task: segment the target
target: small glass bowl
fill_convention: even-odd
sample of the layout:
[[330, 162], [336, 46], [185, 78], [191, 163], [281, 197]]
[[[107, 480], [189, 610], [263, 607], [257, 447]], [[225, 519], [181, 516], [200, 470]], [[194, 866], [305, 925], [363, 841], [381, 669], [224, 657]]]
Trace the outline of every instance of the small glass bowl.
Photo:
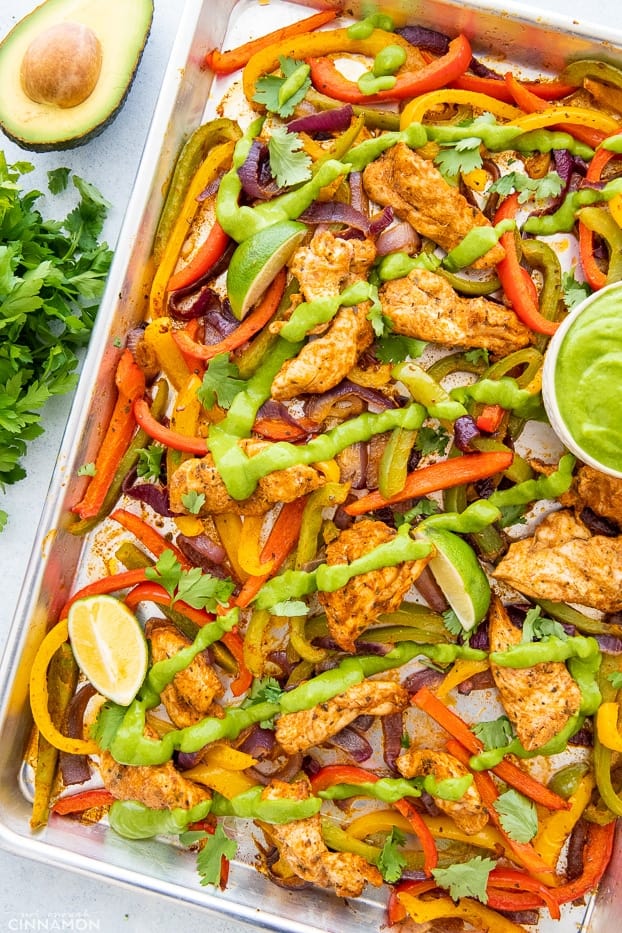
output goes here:
[[[588, 464], [601, 472], [622, 479], [622, 470], [618, 470], [599, 461], [578, 443], [572, 431], [572, 423], [562, 417], [557, 397], [555, 382], [559, 353], [565, 338], [579, 317], [598, 299], [610, 293], [618, 296], [620, 304], [620, 325], [622, 329], [622, 283], [618, 282], [607, 286], [595, 292], [575, 307], [563, 321], [551, 339], [546, 351], [542, 377], [542, 391], [544, 406], [551, 425], [556, 435], [564, 445], [584, 463]], [[622, 398], [620, 408], [620, 448], [622, 452]]]

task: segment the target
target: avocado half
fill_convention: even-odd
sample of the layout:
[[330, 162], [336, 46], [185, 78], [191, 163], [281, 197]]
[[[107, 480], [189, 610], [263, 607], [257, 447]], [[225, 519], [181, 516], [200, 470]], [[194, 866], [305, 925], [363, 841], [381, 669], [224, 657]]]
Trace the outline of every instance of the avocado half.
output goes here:
[[[18, 23], [0, 44], [0, 126], [6, 135], [24, 149], [42, 151], [68, 149], [84, 144], [102, 132], [120, 110], [130, 89], [151, 29], [154, 7], [153, 0], [47, 0]], [[21, 74], [24, 57], [31, 44], [43, 35], [53, 35], [58, 24], [82, 24], [99, 39], [101, 51], [101, 67], [94, 88], [82, 102], [72, 106], [44, 103], [31, 99], [23, 88]]]

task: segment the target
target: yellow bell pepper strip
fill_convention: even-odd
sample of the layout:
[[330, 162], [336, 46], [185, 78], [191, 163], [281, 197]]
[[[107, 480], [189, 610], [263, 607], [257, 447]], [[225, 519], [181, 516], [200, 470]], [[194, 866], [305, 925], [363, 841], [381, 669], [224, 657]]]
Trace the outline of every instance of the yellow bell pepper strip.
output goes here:
[[213, 515], [213, 519], [221, 541], [222, 545], [225, 549], [227, 558], [233, 569], [237, 579], [244, 582], [249, 576], [241, 566], [238, 559], [240, 542], [242, 530], [242, 522], [241, 518], [237, 513], [231, 512]]
[[81, 500], [71, 508], [81, 519], [89, 519], [98, 514], [121, 461], [129, 446], [136, 427], [133, 404], [136, 399], [143, 398], [145, 391], [145, 375], [135, 361], [130, 349], [125, 349], [120, 357], [115, 374], [115, 383], [117, 390], [117, 397], [112, 414], [95, 460], [95, 471]]
[[305, 627], [306, 620], [304, 616], [293, 616], [289, 618], [289, 633], [290, 643], [292, 648], [300, 658], [306, 661], [317, 663], [325, 659], [328, 655], [328, 650], [312, 645], [306, 636]]
[[[552, 126], [570, 133], [593, 147], [597, 146], [606, 137], [620, 130], [620, 122], [604, 112], [583, 107], [567, 106], [559, 106], [533, 112], [512, 121], [513, 125], [519, 127], [525, 133], [540, 128]], [[578, 133], [586, 129], [597, 130], [596, 134]]]
[[255, 609], [252, 613], [244, 634], [243, 643], [244, 659], [246, 665], [254, 677], [259, 678], [263, 676], [266, 659], [265, 640], [267, 632], [272, 620], [272, 616], [267, 610]]
[[181, 250], [199, 206], [199, 197], [205, 189], [231, 161], [234, 149], [234, 141], [219, 144], [211, 149], [193, 176], [176, 219], [166, 239], [166, 244], [155, 273], [151, 289], [149, 306], [151, 318], [156, 318], [165, 313], [165, 298], [169, 281], [173, 272]]
[[206, 750], [202, 760], [206, 764], [212, 766], [225, 768], [234, 771], [242, 771], [253, 766], [258, 762], [252, 756], [233, 747], [223, 742], [214, 742]]
[[602, 745], [613, 751], [622, 752], [622, 735], [618, 727], [619, 704], [615, 702], [605, 702], [600, 705], [596, 715], [596, 726], [598, 738]]
[[[597, 234], [606, 246], [609, 258], [606, 279], [606, 285], [619, 281], [622, 277], [622, 230], [612, 215], [611, 210], [603, 207], [592, 206], [582, 208], [577, 215], [580, 222], [593, 233]], [[619, 202], [621, 198], [620, 193], [612, 198], [612, 202]]]
[[[196, 374], [192, 374], [185, 385], [178, 394], [173, 407], [170, 418], [170, 429], [187, 437], [196, 437], [199, 419], [202, 409], [201, 403], [197, 395], [197, 391], [201, 386], [201, 380]], [[166, 447], [166, 476], [171, 477], [174, 472], [190, 454], [178, 450], [172, 447]]]
[[585, 774], [582, 779], [576, 791], [569, 799], [570, 807], [569, 811], [557, 811], [546, 816], [540, 820], [538, 832], [532, 842], [534, 849], [551, 868], [556, 868], [563, 847], [574, 827], [582, 815], [590, 801], [595, 782], [593, 774]]
[[451, 918], [459, 918], [478, 929], [482, 929], [492, 933], [522, 933], [522, 927], [490, 909], [472, 898], [461, 898], [457, 904], [449, 897], [444, 896], [426, 899], [404, 892], [398, 894], [397, 898], [406, 909], [409, 916], [417, 923], [422, 924], [435, 920]]
[[163, 315], [149, 322], [142, 337], [149, 348], [153, 351], [163, 372], [178, 393], [186, 385], [191, 374], [189, 367], [178, 347], [173, 336], [175, 332], [171, 319]]
[[[498, 831], [490, 823], [474, 834], [468, 834], [461, 830], [451, 818], [442, 814], [433, 818], [424, 812], [423, 819], [432, 835], [439, 840], [450, 840], [497, 852], [505, 849], [505, 843]], [[409, 835], [414, 830], [408, 819], [393, 810], [373, 810], [355, 819], [348, 825], [348, 834], [357, 839], [364, 839], [377, 833], [390, 832], [394, 827]]]
[[450, 691], [475, 675], [483, 672], [489, 669], [489, 663], [487, 659], [482, 661], [462, 659], [457, 659], [450, 670], [436, 689], [436, 695], [441, 699], [447, 696]]
[[413, 70], [421, 67], [423, 60], [419, 51], [400, 36], [382, 29], [374, 29], [370, 35], [364, 38], [353, 38], [347, 28], [323, 31], [296, 37], [287, 38], [259, 51], [250, 58], [244, 69], [243, 76], [243, 88], [247, 100], [255, 106], [254, 99], [258, 80], [279, 68], [279, 58], [284, 57], [306, 60], [315, 56], [322, 56], [334, 53], [350, 53], [364, 55], [373, 58], [388, 45], [398, 45], [406, 51], [407, 59], [404, 67]]
[[488, 112], [507, 121], [513, 121], [521, 115], [521, 111], [517, 108], [485, 94], [481, 93], [474, 93], [467, 90], [444, 88], [419, 95], [409, 102], [404, 108], [400, 117], [400, 128], [404, 129], [412, 123], [422, 123], [426, 114], [434, 108], [448, 104], [465, 104], [483, 112]]
[[238, 563], [248, 575], [255, 575], [270, 574], [274, 568], [274, 559], [269, 559], [264, 562], [260, 559], [261, 543], [261, 535], [265, 519], [264, 515], [244, 516], [241, 532], [238, 556]]
[[184, 772], [184, 778], [206, 786], [220, 794], [227, 799], [231, 799], [239, 794], [244, 793], [257, 785], [257, 781], [242, 771], [230, 769], [202, 762], [194, 767]]
[[51, 745], [59, 750], [74, 754], [97, 754], [100, 750], [96, 742], [84, 739], [72, 738], [63, 735], [53, 723], [48, 707], [48, 690], [47, 673], [50, 663], [56, 652], [68, 639], [68, 627], [66, 618], [62, 618], [47, 634], [38, 648], [30, 673], [30, 703], [34, 721], [39, 731]]
[[329, 58], [325, 57], [308, 59], [311, 69], [311, 78], [316, 89], [330, 97], [353, 104], [359, 104], [401, 100], [436, 90], [453, 80], [466, 71], [472, 56], [471, 46], [466, 36], [461, 34], [450, 42], [447, 53], [435, 59], [415, 71], [409, 70], [406, 64], [398, 72], [392, 87], [369, 94], [362, 93], [358, 84], [344, 77]]
[[217, 49], [210, 50], [205, 57], [205, 65], [218, 75], [229, 74], [244, 67], [253, 55], [268, 47], [280, 42], [286, 41], [294, 37], [307, 34], [325, 25], [337, 16], [337, 10], [324, 10], [313, 15], [273, 31], [256, 39], [247, 42], [233, 49], [222, 52]]

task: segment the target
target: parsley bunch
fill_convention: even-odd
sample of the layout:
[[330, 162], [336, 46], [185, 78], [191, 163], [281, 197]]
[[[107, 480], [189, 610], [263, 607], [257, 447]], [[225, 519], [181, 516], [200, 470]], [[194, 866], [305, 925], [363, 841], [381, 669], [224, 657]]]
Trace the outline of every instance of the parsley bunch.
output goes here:
[[[107, 244], [98, 242], [109, 205], [96, 188], [76, 175], [72, 180], [80, 196], [78, 205], [61, 221], [44, 219], [34, 205], [42, 193], [36, 190], [24, 193], [20, 184], [21, 177], [34, 169], [29, 162], [7, 163], [4, 153], [0, 151], [0, 490], [27, 475], [19, 460], [26, 454], [28, 443], [42, 433], [41, 410], [48, 399], [72, 390], [77, 382], [78, 359], [76, 351], [88, 343], [112, 256]], [[47, 174], [50, 193], [57, 194], [67, 187], [70, 169], [60, 168]], [[7, 514], [0, 509], [0, 531], [7, 522]]]

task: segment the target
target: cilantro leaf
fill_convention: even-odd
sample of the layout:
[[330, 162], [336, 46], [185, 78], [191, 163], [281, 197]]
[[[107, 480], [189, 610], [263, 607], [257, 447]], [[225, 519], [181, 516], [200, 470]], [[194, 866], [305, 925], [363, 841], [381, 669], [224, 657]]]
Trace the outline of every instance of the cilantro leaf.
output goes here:
[[262, 77], [257, 82], [253, 100], [264, 105], [268, 111], [278, 114], [281, 118], [286, 118], [292, 115], [296, 107], [304, 98], [311, 85], [310, 77], [306, 78], [297, 92], [281, 104], [279, 97], [279, 93], [286, 79], [292, 75], [304, 62], [286, 57], [279, 57], [282, 76], [270, 75]]
[[163, 586], [171, 598], [171, 603], [180, 600], [197, 609], [207, 609], [212, 612], [220, 605], [226, 604], [234, 588], [233, 581], [215, 577], [208, 573], [203, 573], [200, 568], [195, 567], [188, 571], [183, 571], [172, 550], [166, 549], [153, 567], [146, 567], [145, 572], [147, 578], [156, 582]]
[[126, 707], [121, 706], [111, 701], [106, 701], [101, 707], [94, 723], [91, 727], [90, 732], [91, 736], [103, 750], [108, 750], [117, 732], [126, 713]]
[[445, 450], [449, 441], [449, 434], [441, 427], [435, 429], [428, 426], [424, 426], [419, 431], [414, 445], [419, 452], [424, 456], [432, 453], [443, 453]]
[[[204, 833], [205, 844], [199, 851], [197, 857], [197, 870], [201, 878], [201, 885], [218, 885], [221, 879], [222, 861], [223, 857], [229, 859], [234, 858], [237, 852], [238, 845], [236, 841], [229, 838], [223, 830], [222, 825], [218, 823], [213, 834]], [[186, 833], [179, 837], [182, 842], [188, 842]]]
[[291, 133], [283, 126], [275, 126], [272, 131], [268, 144], [268, 148], [271, 172], [280, 187], [289, 187], [307, 181], [311, 176], [311, 158], [302, 148], [302, 139], [295, 133]]
[[492, 184], [489, 190], [496, 192], [503, 196], [508, 196], [513, 190], [519, 193], [518, 201], [522, 204], [529, 200], [532, 196], [538, 201], [556, 197], [562, 191], [564, 182], [556, 171], [550, 172], [541, 178], [533, 178], [523, 173], [514, 171], [502, 176]]
[[538, 821], [537, 812], [534, 804], [516, 790], [510, 789], [499, 796], [493, 805], [499, 816], [502, 827], [511, 838], [519, 842], [529, 842], [536, 834], [538, 830]]
[[470, 362], [475, 364], [482, 363], [487, 366], [489, 365], [489, 351], [483, 348], [475, 348], [465, 352], [465, 359]]
[[402, 852], [399, 851], [399, 847], [404, 845], [406, 838], [404, 834], [394, 826], [386, 839], [378, 858], [377, 866], [384, 880], [388, 883], [396, 882], [401, 877], [403, 870], [407, 864], [407, 860]]
[[544, 639], [552, 636], [560, 639], [564, 641], [568, 638], [566, 632], [560, 622], [541, 616], [541, 608], [538, 606], [529, 610], [526, 615], [523, 625], [521, 642], [527, 643], [540, 639]]
[[240, 378], [237, 364], [230, 362], [229, 353], [223, 352], [213, 357], [208, 366], [204, 375], [201, 387], [197, 391], [197, 397], [206, 409], [212, 408], [217, 402], [223, 408], [228, 409], [236, 395], [246, 387], [246, 381]]
[[375, 352], [379, 361], [385, 363], [402, 362], [408, 358], [415, 359], [419, 358], [422, 354], [427, 344], [423, 341], [399, 335], [389, 333], [384, 335], [377, 345]]
[[483, 744], [486, 750], [505, 747], [509, 745], [514, 738], [514, 731], [509, 719], [505, 716], [500, 716], [496, 720], [488, 721], [481, 721], [475, 724], [471, 727], [471, 731], [478, 737]]
[[455, 181], [459, 174], [474, 171], [482, 166], [482, 157], [480, 152], [481, 140], [477, 137], [468, 137], [451, 144], [443, 144], [434, 161], [441, 173], [447, 180]]
[[432, 873], [439, 886], [448, 890], [453, 900], [457, 901], [464, 897], [473, 897], [485, 904], [488, 899], [486, 891], [489, 874], [496, 864], [493, 859], [477, 856], [466, 862], [453, 864], [447, 868], [434, 869]]
[[294, 616], [306, 616], [309, 611], [309, 607], [301, 600], [295, 600], [291, 599], [282, 601], [275, 604], [270, 608], [271, 615], [278, 616], [285, 616], [289, 617]]
[[591, 290], [588, 284], [584, 282], [578, 282], [573, 271], [569, 271], [562, 274], [562, 283], [564, 300], [569, 311], [591, 294]]
[[[241, 708], [246, 708], [266, 702], [271, 703], [277, 703], [284, 692], [275, 678], [269, 676], [261, 679], [255, 679], [252, 684], [249, 694], [241, 704]], [[260, 727], [267, 729], [274, 729], [274, 718], [260, 721]]]
[[70, 173], [70, 169], [66, 167], [60, 167], [55, 169], [48, 171], [48, 188], [52, 194], [56, 194], [66, 190]]
[[185, 508], [193, 515], [198, 515], [203, 507], [206, 498], [204, 493], [197, 493], [196, 490], [189, 490], [188, 492], [181, 495], [181, 501]]
[[151, 444], [149, 447], [140, 449], [138, 453], [137, 473], [138, 477], [145, 479], [159, 479], [161, 472], [164, 447], [159, 444]]
[[443, 623], [450, 634], [457, 636], [464, 633], [464, 629], [454, 610], [452, 609], [448, 609], [442, 613]]
[[609, 674], [607, 678], [612, 685], [616, 690], [622, 689], [622, 672], [614, 672]]

